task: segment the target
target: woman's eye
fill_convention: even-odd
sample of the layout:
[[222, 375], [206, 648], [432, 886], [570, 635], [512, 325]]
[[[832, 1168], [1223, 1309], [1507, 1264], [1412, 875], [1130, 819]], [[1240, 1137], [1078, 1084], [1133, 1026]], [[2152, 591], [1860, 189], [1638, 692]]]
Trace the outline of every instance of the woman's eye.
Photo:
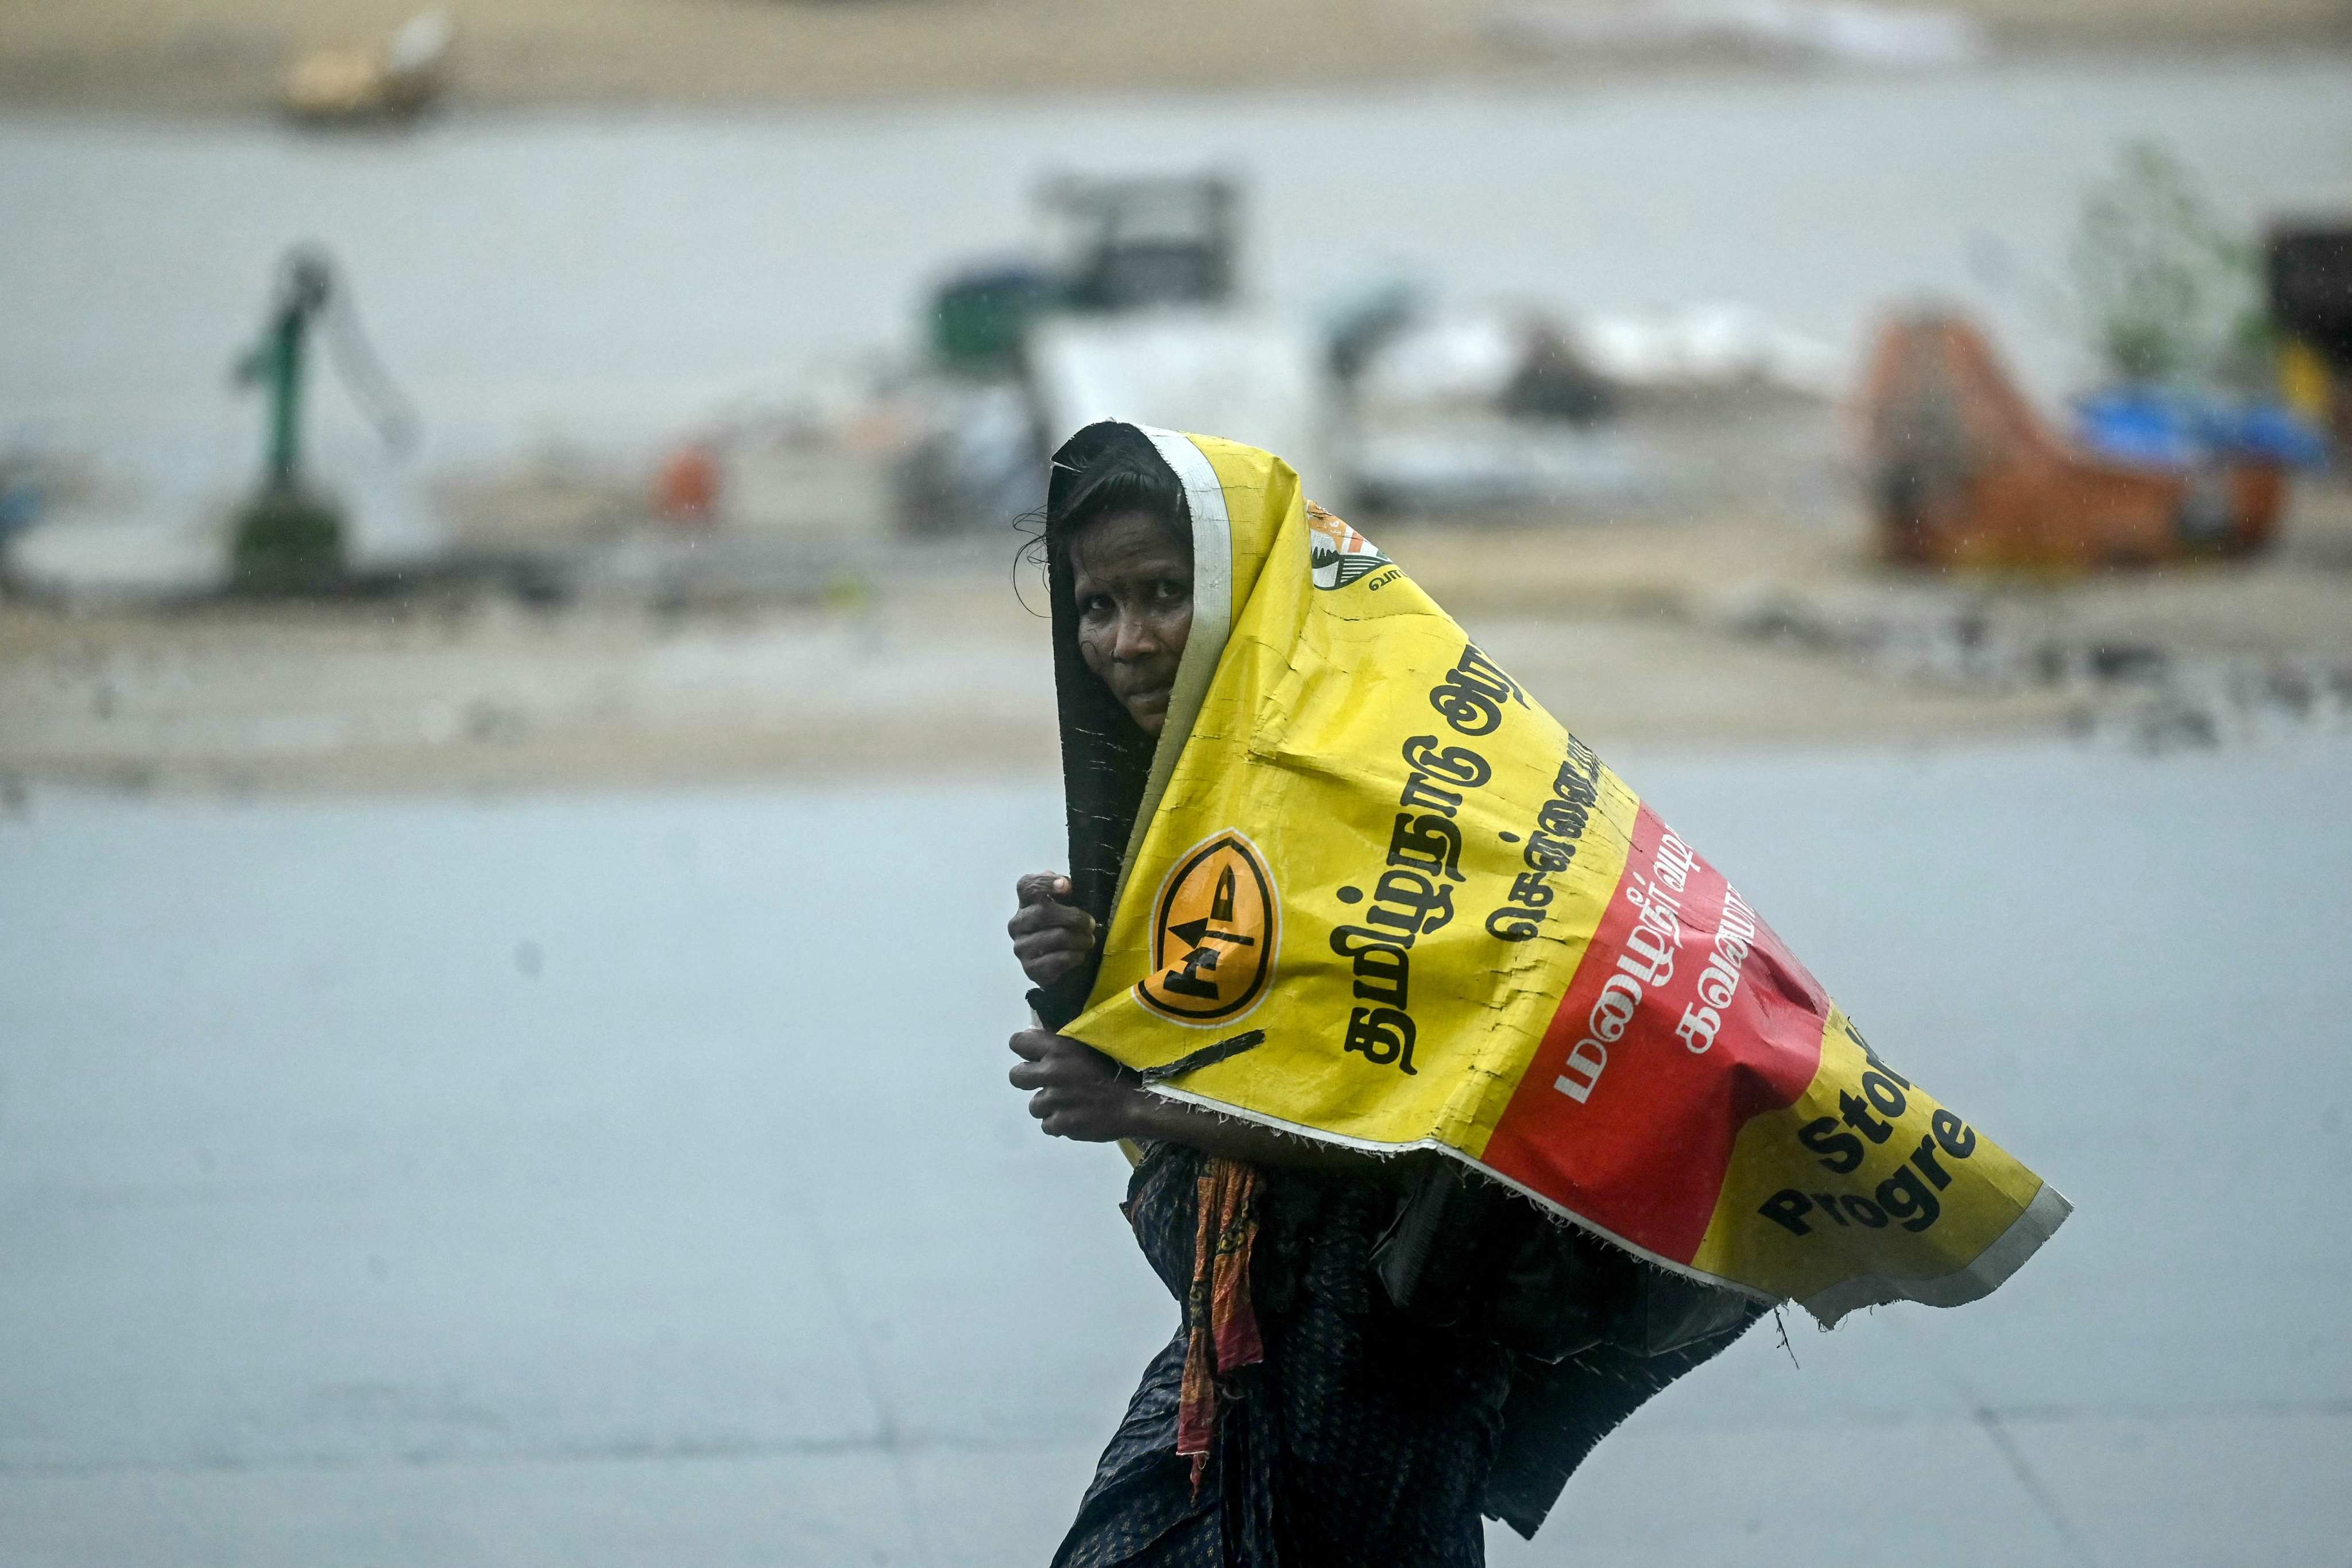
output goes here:
[[1097, 620], [1105, 618], [1111, 612], [1112, 607], [1107, 597], [1097, 595], [1083, 601], [1078, 607], [1081, 617], [1089, 620]]
[[1154, 597], [1162, 601], [1175, 601], [1189, 597], [1189, 585], [1171, 580], [1160, 580], [1153, 585]]

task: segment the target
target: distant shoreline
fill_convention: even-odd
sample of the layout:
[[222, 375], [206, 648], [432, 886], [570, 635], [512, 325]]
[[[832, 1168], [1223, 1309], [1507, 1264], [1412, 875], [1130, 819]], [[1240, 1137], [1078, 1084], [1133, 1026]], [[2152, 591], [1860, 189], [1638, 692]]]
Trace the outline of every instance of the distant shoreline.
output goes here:
[[[1364, 0], [1267, 0], [1244, 9], [1217, 0], [1098, 1], [1078, 16], [1044, 0], [723, 0], [664, 5], [653, 0], [477, 0], [451, 6], [459, 26], [448, 106], [460, 110], [567, 108], [763, 110], [1062, 92], [1184, 91], [1301, 86], [1327, 95], [1375, 85], [1605, 80], [1660, 74], [1832, 69], [1723, 46], [1597, 49], [1534, 47], [1502, 26], [1505, 6], [1460, 0], [1366, 4]], [[78, 110], [175, 118], [274, 113], [287, 69], [311, 48], [377, 42], [427, 0], [354, 0], [328, 9], [294, 0], [194, 0], [165, 28], [141, 0], [77, 0], [77, 4], [0, 9], [0, 114]], [[2000, 56], [2307, 53], [2315, 48], [2352, 51], [2352, 6], [2344, 0], [2246, 0], [2227, 8], [2190, 0], [1965, 0], [1937, 8], [1980, 23]], [[1550, 0], [1517, 8], [1568, 16], [1599, 8], [1600, 0]]]

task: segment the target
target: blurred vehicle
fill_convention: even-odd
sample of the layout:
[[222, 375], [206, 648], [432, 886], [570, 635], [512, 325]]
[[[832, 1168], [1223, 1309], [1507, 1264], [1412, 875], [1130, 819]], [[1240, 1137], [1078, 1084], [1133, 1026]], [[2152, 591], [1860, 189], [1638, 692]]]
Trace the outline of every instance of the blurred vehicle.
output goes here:
[[970, 268], [939, 287], [930, 308], [930, 350], [937, 364], [957, 372], [979, 376], [1002, 376], [1017, 371], [1024, 341], [1032, 321], [1058, 305], [1062, 294], [1053, 272], [1023, 259]]
[[1032, 333], [1027, 358], [1029, 382], [1047, 446], [1054, 446], [1086, 425], [1105, 419], [1140, 420], [1167, 429], [1231, 432], [1230, 438], [1279, 453], [1309, 480], [1315, 498], [1341, 506], [1331, 438], [1334, 410], [1320, 342], [1305, 323], [1268, 312], [1227, 308], [1171, 307], [1115, 315], [1066, 314], [1043, 320]]
[[[2276, 449], [2215, 432], [2176, 453], [2140, 452], [2133, 462], [2086, 451], [2053, 434], [2003, 371], [1981, 331], [1956, 316], [1929, 313], [1895, 319], [1883, 330], [1864, 380], [1861, 401], [1870, 494], [1882, 549], [1895, 562], [1941, 569], [2012, 569], [2073, 571], [2252, 553], [2270, 542], [2286, 492], [2286, 461]], [[2134, 410], [2127, 403], [2110, 405], [2102, 416], [2112, 429]]]
[[1217, 307], [1228, 303], [1235, 293], [1234, 256], [1238, 239], [1239, 194], [1233, 182], [1217, 174], [1108, 179], [1066, 175], [1049, 181], [1040, 192], [1040, 206], [1062, 231], [1064, 296], [1069, 306], [1079, 310], [1129, 311], [1174, 305]]
[[[1283, 452], [1308, 471], [1331, 475], [1333, 402], [1324, 350], [1306, 326], [1254, 308], [1240, 298], [1237, 277], [1241, 193], [1231, 180], [1214, 173], [1119, 178], [1059, 175], [1040, 185], [1035, 201], [1048, 235], [1045, 257], [992, 261], [958, 271], [934, 292], [928, 314], [936, 383], [922, 401], [930, 417], [900, 469], [901, 525], [917, 533], [998, 525], [1044, 506], [1044, 455], [1083, 424], [1111, 416], [1181, 428], [1213, 428]], [[1318, 496], [1344, 505], [1328, 483]]]
[[1250, 306], [1238, 297], [1239, 193], [1231, 180], [1213, 174], [1129, 178], [1060, 176], [1045, 182], [1037, 197], [1059, 253], [1055, 308], [1035, 319], [1025, 343], [1024, 367], [1044, 449], [1050, 450], [1087, 423], [1115, 417], [1182, 429], [1211, 429], [1284, 453], [1305, 472], [1328, 476], [1332, 399], [1321, 350], [1308, 326]]
[[1062, 175], [1045, 182], [1035, 198], [1051, 234], [1051, 260], [1018, 257], [971, 266], [952, 275], [935, 293], [929, 308], [930, 347], [937, 363], [951, 371], [985, 376], [1016, 373], [1029, 328], [1047, 315], [1074, 312], [1112, 314], [1173, 307], [1221, 308], [1234, 298], [1239, 197], [1233, 182], [1214, 174], [1110, 179]]

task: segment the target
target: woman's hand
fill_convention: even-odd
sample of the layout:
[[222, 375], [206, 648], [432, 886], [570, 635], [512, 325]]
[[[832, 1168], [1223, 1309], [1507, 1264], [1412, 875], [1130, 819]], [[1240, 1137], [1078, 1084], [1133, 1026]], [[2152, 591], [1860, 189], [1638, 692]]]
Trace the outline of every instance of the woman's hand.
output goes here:
[[1139, 1076], [1106, 1055], [1078, 1041], [1038, 1028], [1012, 1035], [1009, 1046], [1022, 1060], [1008, 1074], [1013, 1086], [1032, 1092], [1028, 1107], [1046, 1134], [1097, 1144], [1123, 1138], [1163, 1140], [1245, 1163], [1350, 1174], [1378, 1182], [1397, 1183], [1410, 1176], [1412, 1167], [1405, 1161], [1385, 1160], [1354, 1150], [1330, 1145], [1220, 1114], [1204, 1107], [1169, 1100], [1145, 1090]]
[[1097, 945], [1095, 920], [1082, 909], [1059, 901], [1071, 891], [1068, 878], [1059, 873], [1043, 873], [1022, 876], [1016, 883], [1017, 910], [1007, 925], [1016, 956], [1032, 985], [1046, 988], [1078, 967]]
[[1042, 1030], [1026, 1030], [1012, 1036], [1009, 1046], [1022, 1060], [1008, 1074], [1014, 1088], [1030, 1090], [1029, 1113], [1040, 1120], [1045, 1134], [1086, 1142], [1107, 1142], [1139, 1134], [1151, 1098], [1141, 1088], [1139, 1080], [1109, 1058], [1078, 1041]]

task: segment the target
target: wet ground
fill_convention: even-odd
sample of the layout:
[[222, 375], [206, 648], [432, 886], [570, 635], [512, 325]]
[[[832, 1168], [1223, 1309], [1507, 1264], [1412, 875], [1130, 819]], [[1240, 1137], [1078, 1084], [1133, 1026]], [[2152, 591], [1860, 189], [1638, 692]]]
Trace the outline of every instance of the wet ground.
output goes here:
[[[997, 936], [1012, 875], [1058, 858], [1050, 787], [869, 788], [504, 800], [143, 801], [33, 788], [0, 821], [0, 1558], [13, 1564], [997, 1563], [1044, 1560], [1141, 1364], [1175, 1316], [1122, 1229], [1116, 1154], [1040, 1139], [1002, 1077], [1020, 988]], [[2352, 873], [2346, 748], [2315, 742], [2158, 760], [2084, 749], [1719, 758], [1650, 747], [1613, 758], [1743, 888], [1893, 1056], [2063, 1188], [2078, 1210], [2046, 1250], [1991, 1300], [1957, 1312], [1884, 1309], [1831, 1333], [1759, 1331], [1609, 1439], [1533, 1547], [1497, 1536], [1497, 1563], [1876, 1561], [2134, 1565], [2342, 1561], [2352, 1465], [2352, 1230], [2335, 1175], [2352, 1098], [2341, 898]]]

